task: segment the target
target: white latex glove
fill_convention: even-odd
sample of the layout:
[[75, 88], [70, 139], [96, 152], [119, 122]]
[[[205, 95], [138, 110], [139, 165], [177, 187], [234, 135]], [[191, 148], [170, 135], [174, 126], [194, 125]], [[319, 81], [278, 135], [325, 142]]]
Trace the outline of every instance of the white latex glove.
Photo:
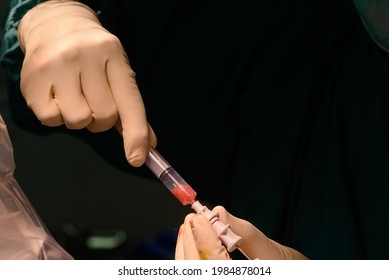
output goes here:
[[135, 80], [135, 74], [130, 66], [125, 52], [118, 38], [102, 27], [95, 14], [90, 8], [76, 1], [46, 1], [31, 9], [23, 18], [19, 26], [19, 39], [20, 45], [25, 54], [21, 75], [21, 90], [28, 105], [44, 126], [59, 126], [64, 124], [70, 129], [79, 129], [86, 128], [93, 132], [99, 132], [107, 130], [115, 126], [123, 135], [126, 158], [131, 165], [140, 166], [144, 161], [147, 155], [149, 145], [156, 147], [156, 136], [147, 122], [143, 101]]
[[[178, 235], [176, 247], [175, 259], [230, 259], [229, 254], [217, 236], [210, 222], [202, 214], [190, 214], [186, 216], [184, 223], [181, 227]], [[242, 240], [239, 246], [251, 259], [278, 259], [282, 260], [301, 259], [306, 259], [306, 257], [294, 249], [282, 245], [270, 239], [254, 226], [246, 220], [240, 219], [230, 214], [222, 206], [218, 206], [211, 210], [219, 214], [219, 218], [223, 223], [228, 224], [234, 233], [242, 237]]]
[[180, 260], [220, 260], [231, 259], [226, 249], [222, 244], [211, 224], [203, 215], [192, 213], [186, 216], [184, 223], [180, 228], [177, 239], [175, 259]]

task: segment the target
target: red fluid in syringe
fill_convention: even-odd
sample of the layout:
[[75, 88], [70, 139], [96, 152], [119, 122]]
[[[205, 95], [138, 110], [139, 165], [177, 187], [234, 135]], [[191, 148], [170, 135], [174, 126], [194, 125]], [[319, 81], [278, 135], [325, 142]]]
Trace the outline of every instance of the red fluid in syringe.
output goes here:
[[159, 178], [162, 182], [179, 201], [185, 206], [194, 203], [197, 194], [189, 185], [172, 167], [168, 167], [160, 176], [160, 178]]
[[195, 201], [197, 193], [188, 185], [178, 185], [178, 186], [172, 189], [171, 192], [184, 206], [193, 204]]
[[190, 186], [171, 166], [155, 149], [150, 148], [148, 156], [145, 163], [148, 167], [159, 179], [179, 201], [185, 206], [194, 203], [197, 194]]

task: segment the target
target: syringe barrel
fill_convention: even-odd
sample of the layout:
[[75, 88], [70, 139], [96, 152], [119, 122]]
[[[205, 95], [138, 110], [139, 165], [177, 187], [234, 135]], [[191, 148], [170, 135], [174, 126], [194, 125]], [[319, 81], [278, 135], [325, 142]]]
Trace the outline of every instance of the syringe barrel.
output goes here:
[[160, 179], [162, 173], [170, 167], [171, 167], [169, 163], [154, 149], [150, 147], [149, 151], [148, 156], [146, 159], [145, 164], [156, 176], [156, 177]]
[[145, 162], [148, 167], [159, 179], [169, 190], [184, 206], [187, 205], [192, 204], [195, 200], [197, 194], [190, 186], [171, 166], [155, 149], [150, 148], [148, 157]]

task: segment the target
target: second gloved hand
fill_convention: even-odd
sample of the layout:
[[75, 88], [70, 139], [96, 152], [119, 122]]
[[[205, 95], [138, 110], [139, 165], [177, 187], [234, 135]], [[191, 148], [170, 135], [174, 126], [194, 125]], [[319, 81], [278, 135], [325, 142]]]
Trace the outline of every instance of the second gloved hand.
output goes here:
[[[229, 254], [217, 236], [210, 222], [202, 214], [189, 214], [185, 219], [184, 223], [181, 227], [178, 235], [176, 247], [176, 259], [230, 259]], [[239, 246], [250, 259], [278, 259], [282, 260], [301, 259], [307, 259], [304, 255], [293, 249], [275, 242], [267, 237], [258, 229], [249, 222], [245, 220], [237, 218], [229, 213], [220, 205], [211, 210], [219, 214], [219, 218], [224, 224], [228, 224], [234, 233], [242, 237], [242, 240]]]
[[145, 110], [141, 96], [135, 80], [135, 74], [131, 68], [124, 50], [118, 38], [102, 27], [95, 14], [90, 8], [76, 1], [46, 1], [30, 10], [23, 18], [19, 26], [19, 37], [20, 45], [25, 54], [21, 75], [21, 89], [28, 106], [32, 109], [37, 118], [46, 126], [59, 126], [64, 124], [70, 129], [77, 129], [86, 128], [93, 132], [101, 132], [116, 126], [123, 136], [126, 159], [134, 166], [138, 166], [143, 163], [147, 155], [149, 145], [156, 147], [156, 137], [147, 122]]
[[208, 260], [206, 259], [215, 260], [221, 259], [222, 260], [231, 259], [226, 249], [222, 244], [211, 224], [205, 217], [204, 215], [196, 214], [192, 213], [186, 216], [184, 223], [180, 228], [177, 239], [175, 258], [182, 260]]

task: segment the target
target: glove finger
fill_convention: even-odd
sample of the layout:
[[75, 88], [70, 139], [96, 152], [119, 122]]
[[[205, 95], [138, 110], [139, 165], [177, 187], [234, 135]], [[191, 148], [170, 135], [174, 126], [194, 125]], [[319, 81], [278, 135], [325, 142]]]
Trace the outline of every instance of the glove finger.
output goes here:
[[194, 239], [198, 253], [201, 259], [206, 260], [223, 260], [230, 259], [229, 255], [226, 249], [222, 244], [209, 220], [205, 216], [201, 215], [195, 215], [189, 222], [192, 229]]
[[27, 105], [34, 113], [39, 121], [44, 125], [53, 127], [63, 125], [64, 121], [60, 111], [53, 97], [53, 87], [50, 82], [50, 79], [41, 80], [33, 74], [26, 74], [22, 70], [21, 77], [21, 88], [22, 94], [27, 103]]
[[[149, 145], [154, 148], [157, 146], [157, 142], [158, 142], [155, 134], [150, 124], [148, 124], [149, 138]], [[123, 137], [122, 132], [123, 131], [122, 126], [120, 120], [115, 124], [116, 131], [117, 130]]]
[[54, 95], [54, 99], [63, 117], [66, 127], [70, 129], [80, 129], [84, 128], [88, 126], [92, 120], [92, 113], [88, 104], [82, 92], [80, 82], [79, 75], [76, 75], [74, 71], [70, 70], [64, 72], [63, 76], [57, 75], [57, 77], [61, 77], [61, 79], [57, 81], [53, 89]]
[[118, 111], [122, 128], [122, 134], [124, 143], [124, 147], [127, 160], [132, 166], [139, 166], [143, 164], [147, 155], [149, 138], [148, 132], [149, 132], [144, 105], [137, 85], [134, 77], [134, 73], [125, 59], [123, 52], [123, 51], [107, 61], [107, 76]]
[[197, 248], [195, 240], [193, 234], [191, 222], [192, 222], [192, 218], [196, 215], [194, 213], [190, 213], [192, 214], [187, 215], [184, 222], [182, 235], [184, 247], [184, 255], [185, 259], [190, 260], [200, 260], [201, 258]]
[[154, 131], [150, 125], [149, 123], [148, 125], [148, 129], [149, 133], [148, 131], [149, 137], [149, 145], [154, 148], [157, 146], [157, 138], [154, 132]]
[[92, 112], [93, 119], [87, 127], [91, 132], [98, 132], [105, 131], [113, 127], [119, 118], [115, 102], [113, 98], [111, 90], [109, 86], [105, 68], [105, 66], [100, 63], [93, 63], [95, 59], [90, 59], [89, 63], [92, 63], [86, 66], [81, 74], [81, 79], [82, 91], [89, 106]]
[[177, 238], [175, 252], [175, 259], [178, 260], [185, 260], [184, 249], [183, 239], [182, 237], [183, 225], [181, 225], [178, 233]]
[[190, 224], [186, 222], [187, 223], [183, 222], [185, 223], [181, 225], [177, 239], [175, 255], [175, 259], [178, 260], [201, 260], [200, 256], [196, 247], [196, 242], [195, 242]]

